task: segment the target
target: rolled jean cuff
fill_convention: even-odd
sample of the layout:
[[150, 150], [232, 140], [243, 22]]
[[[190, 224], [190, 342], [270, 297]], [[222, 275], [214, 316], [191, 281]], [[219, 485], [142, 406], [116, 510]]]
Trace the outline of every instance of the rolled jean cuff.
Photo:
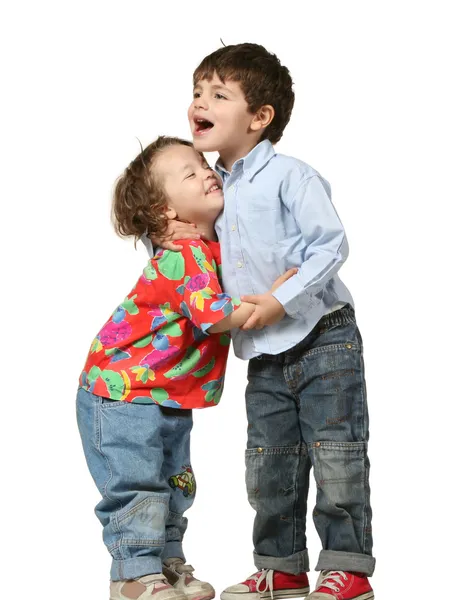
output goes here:
[[297, 574], [310, 571], [308, 550], [306, 549], [302, 551], [286, 557], [275, 557], [260, 555], [254, 552], [253, 555], [254, 559], [254, 563], [257, 569], [271, 569], [292, 574]]
[[320, 553], [317, 565], [315, 571], [329, 571], [327, 570], [354, 572], [366, 574], [366, 576], [370, 576], [373, 574], [375, 567], [375, 558], [369, 555], [357, 553], [346, 552], [326, 550], [322, 550]]
[[120, 581], [134, 579], [148, 575], [162, 572], [162, 565], [160, 557], [152, 556], [144, 556], [122, 560], [112, 560], [111, 573], [111, 580], [116, 581]]
[[170, 558], [181, 558], [184, 562], [184, 564], [186, 560], [182, 548], [182, 543], [179, 541], [171, 541], [166, 543], [163, 553], [162, 560], [166, 560]]

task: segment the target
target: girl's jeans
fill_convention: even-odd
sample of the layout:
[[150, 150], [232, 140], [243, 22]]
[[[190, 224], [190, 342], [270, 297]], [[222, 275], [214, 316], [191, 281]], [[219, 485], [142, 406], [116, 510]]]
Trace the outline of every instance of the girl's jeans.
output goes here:
[[103, 539], [112, 557], [111, 580], [127, 580], [162, 571], [162, 560], [171, 557], [183, 558], [182, 539], [188, 523], [183, 513], [194, 503], [195, 483], [190, 465], [190, 434], [192, 426], [192, 410], [164, 408], [154, 404], [135, 404], [105, 399], [79, 388], [77, 396], [77, 418], [88, 467], [103, 498], [97, 505], [95, 511], [103, 526]]
[[262, 355], [250, 361], [246, 394], [248, 425], [248, 443], [246, 453], [246, 481], [249, 500], [256, 513], [253, 534], [255, 564], [258, 569], [273, 569], [293, 573], [309, 571], [309, 564], [305, 532], [309, 484], [309, 472], [312, 465], [317, 491], [313, 519], [323, 546], [316, 569], [361, 572], [369, 576], [373, 573], [375, 560], [372, 556], [371, 516], [369, 480], [369, 461], [367, 455], [368, 417], [361, 337], [355, 319], [353, 307], [348, 306], [323, 317], [311, 333], [295, 347], [279, 355]]

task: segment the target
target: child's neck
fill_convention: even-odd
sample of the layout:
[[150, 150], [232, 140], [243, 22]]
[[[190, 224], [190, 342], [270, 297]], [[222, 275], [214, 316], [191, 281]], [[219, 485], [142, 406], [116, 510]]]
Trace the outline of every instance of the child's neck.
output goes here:
[[214, 227], [214, 223], [200, 223], [196, 223], [197, 230], [196, 228], [197, 233], [201, 235], [205, 239], [211, 241], [217, 241], [217, 236]]
[[220, 161], [224, 168], [230, 173], [235, 162], [240, 159], [248, 155], [251, 150], [259, 143], [259, 140], [255, 140], [247, 139], [243, 145], [235, 148], [223, 150], [219, 152]]

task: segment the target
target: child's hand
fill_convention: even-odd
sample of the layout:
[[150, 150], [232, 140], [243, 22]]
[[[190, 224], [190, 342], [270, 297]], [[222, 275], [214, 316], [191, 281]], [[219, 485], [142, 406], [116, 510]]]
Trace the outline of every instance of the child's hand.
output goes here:
[[156, 237], [152, 234], [148, 235], [153, 245], [167, 250], [178, 251], [182, 250], [182, 246], [178, 245], [171, 241], [175, 239], [200, 239], [201, 236], [197, 233], [195, 224], [190, 224], [174, 220], [170, 220], [167, 226], [166, 233], [163, 238]]
[[271, 294], [290, 278], [298, 272], [298, 268], [292, 268], [276, 279], [271, 288], [270, 292], [259, 295], [242, 296], [241, 300], [245, 302], [249, 302], [256, 305], [255, 311], [240, 329], [245, 330], [255, 329], [259, 330], [266, 326], [272, 325], [280, 321], [285, 316], [285, 311], [282, 304]]
[[282, 275], [276, 279], [271, 288], [270, 291], [273, 292], [277, 289], [290, 278], [297, 273], [299, 269], [297, 267], [293, 268], [292, 268], [287, 271]]
[[284, 317], [285, 313], [283, 305], [269, 292], [258, 295], [252, 295], [242, 296], [241, 299], [244, 302], [248, 302], [256, 305], [255, 311], [253, 313], [240, 329], [246, 331], [254, 328], [258, 330], [262, 329], [265, 326], [272, 325], [278, 322]]

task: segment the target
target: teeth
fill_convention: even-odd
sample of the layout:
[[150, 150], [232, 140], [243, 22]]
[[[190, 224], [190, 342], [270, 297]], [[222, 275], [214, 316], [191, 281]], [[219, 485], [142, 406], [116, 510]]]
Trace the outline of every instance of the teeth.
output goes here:
[[216, 184], [214, 185], [210, 188], [209, 189], [207, 193], [211, 193], [213, 191], [220, 189], [218, 185]]

